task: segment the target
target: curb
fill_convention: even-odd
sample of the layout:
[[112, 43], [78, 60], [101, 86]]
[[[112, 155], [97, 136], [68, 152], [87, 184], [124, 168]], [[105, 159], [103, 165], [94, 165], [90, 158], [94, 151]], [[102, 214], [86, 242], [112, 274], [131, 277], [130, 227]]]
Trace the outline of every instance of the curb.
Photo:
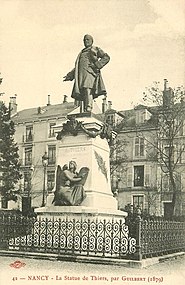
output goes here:
[[141, 260], [142, 261], [120, 259], [110, 258], [109, 258], [82, 256], [61, 255], [57, 254], [38, 253], [28, 252], [23, 252], [7, 251], [1, 250], [0, 252], [0, 256], [17, 257], [28, 258], [45, 260], [56, 261], [76, 262], [81, 263], [92, 263], [108, 265], [114, 265], [132, 268], [143, 268], [154, 265], [167, 260], [177, 258], [177, 257], [185, 255], [185, 252], [181, 252], [158, 257], [149, 258]]

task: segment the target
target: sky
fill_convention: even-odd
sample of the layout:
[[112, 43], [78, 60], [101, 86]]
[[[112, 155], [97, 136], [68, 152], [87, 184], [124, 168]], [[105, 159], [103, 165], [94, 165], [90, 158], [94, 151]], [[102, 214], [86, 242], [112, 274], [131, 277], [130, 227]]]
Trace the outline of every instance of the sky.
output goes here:
[[[112, 101], [113, 107], [118, 110], [123, 110], [131, 108], [142, 100], [142, 95], [146, 87], [151, 86], [153, 81], [159, 81], [162, 89], [164, 79], [167, 78], [171, 87], [185, 85], [185, 0], [69, 0], [1, 0], [0, 11], [0, 70], [3, 81], [0, 87], [0, 92], [4, 92], [3, 100], [8, 103], [11, 96], [17, 95], [18, 110], [46, 105], [47, 101], [47, 96], [51, 94], [51, 104], [57, 104], [62, 102], [64, 94], [68, 95], [68, 100], [71, 101], [72, 82], [63, 82], [63, 76], [73, 68], [76, 58], [83, 46], [83, 36], [90, 33], [94, 39], [94, 45], [100, 47], [110, 55], [110, 61], [102, 70], [103, 79], [106, 87], [108, 100]], [[103, 97], [98, 97], [97, 103], [100, 107]]]

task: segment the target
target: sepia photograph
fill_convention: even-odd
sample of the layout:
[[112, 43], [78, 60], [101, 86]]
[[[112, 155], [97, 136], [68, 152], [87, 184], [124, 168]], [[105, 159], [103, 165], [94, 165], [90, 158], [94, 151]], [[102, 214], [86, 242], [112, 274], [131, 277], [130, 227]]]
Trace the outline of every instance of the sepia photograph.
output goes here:
[[134, 284], [141, 285], [151, 284], [172, 285], [185, 283], [185, 0], [0, 0], [0, 264], [0, 284], [19, 285], [40, 284], [49, 285], [130, 285]]

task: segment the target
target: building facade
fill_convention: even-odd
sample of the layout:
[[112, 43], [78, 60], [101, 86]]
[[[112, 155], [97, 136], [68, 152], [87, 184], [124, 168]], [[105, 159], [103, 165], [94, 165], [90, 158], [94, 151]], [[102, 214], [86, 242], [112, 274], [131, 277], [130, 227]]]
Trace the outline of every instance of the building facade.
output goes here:
[[[16, 130], [14, 138], [19, 148], [19, 155], [21, 164], [22, 178], [20, 182], [17, 186], [21, 191], [23, 197], [30, 197], [32, 206], [33, 208], [41, 206], [45, 200], [48, 193], [53, 190], [55, 181], [56, 159], [57, 158], [58, 146], [54, 130], [54, 126], [62, 124], [66, 120], [69, 113], [76, 109], [76, 107], [73, 102], [67, 102], [65, 96], [62, 104], [52, 105], [51, 104], [48, 96], [48, 103], [46, 106], [42, 107], [27, 109], [16, 113], [16, 98], [12, 97], [10, 102], [12, 113], [12, 120], [14, 121]], [[46, 165], [42, 164], [44, 163], [43, 158], [44, 154], [47, 154]]]
[[[139, 105], [135, 108], [128, 110], [118, 112], [112, 108], [112, 103], [103, 98], [102, 111], [98, 110], [102, 120], [113, 126], [118, 133], [117, 138], [121, 143], [121, 147], [115, 143], [115, 151], [112, 159], [118, 158], [112, 174], [112, 189], [113, 193], [118, 192], [117, 196], [119, 209], [124, 209], [128, 206], [139, 208], [149, 214], [160, 216], [167, 216], [173, 200], [173, 189], [168, 171], [165, 171], [165, 158], [161, 161], [160, 149], [155, 146], [162, 145], [163, 151], [163, 157], [169, 150], [169, 143], [167, 137], [159, 138], [157, 134], [158, 132], [158, 125], [156, 125], [156, 107], [148, 107], [143, 105]], [[58, 143], [55, 136], [54, 127], [61, 124], [67, 119], [67, 115], [74, 111], [76, 107], [73, 102], [66, 102], [66, 95], [62, 104], [51, 105], [49, 97], [47, 106], [24, 110], [17, 112], [16, 98], [12, 97], [10, 103], [12, 115], [16, 130], [15, 135], [15, 140], [18, 144], [22, 173], [22, 179], [17, 187], [22, 190], [22, 197], [30, 197], [32, 202], [32, 207], [40, 207], [43, 203], [43, 198], [54, 188], [55, 180], [56, 161], [58, 149]], [[176, 202], [177, 215], [185, 215], [185, 118], [182, 111], [179, 118], [177, 118], [181, 123], [179, 128], [173, 139], [174, 148], [173, 157], [178, 198]], [[43, 164], [43, 155], [47, 152], [47, 168]], [[181, 151], [179, 152], [179, 146], [181, 146]]]
[[[117, 157], [125, 157], [124, 161], [118, 162], [114, 179], [117, 180], [114, 184], [118, 193], [118, 199], [119, 209], [124, 209], [129, 206], [135, 208], [139, 208], [143, 211], [151, 215], [162, 216], [169, 217], [174, 197], [175, 195], [175, 215], [185, 215], [185, 122], [185, 105], [179, 107], [174, 105], [174, 112], [171, 122], [168, 126], [164, 126], [163, 122], [159, 122], [160, 118], [160, 113], [157, 107], [148, 107], [143, 105], [139, 105], [131, 110], [122, 111], [123, 119], [121, 123], [117, 125], [118, 133], [118, 137], [119, 141], [124, 141], [124, 148], [121, 154], [118, 149]], [[173, 176], [170, 180], [170, 174], [169, 169], [172, 169], [171, 173]], [[171, 184], [174, 180], [175, 187]], [[115, 115], [113, 110], [112, 115]], [[179, 104], [185, 104], [183, 102]], [[110, 110], [108, 115], [110, 116]], [[172, 133], [166, 136], [170, 132]], [[176, 193], [174, 194], [174, 188]]]

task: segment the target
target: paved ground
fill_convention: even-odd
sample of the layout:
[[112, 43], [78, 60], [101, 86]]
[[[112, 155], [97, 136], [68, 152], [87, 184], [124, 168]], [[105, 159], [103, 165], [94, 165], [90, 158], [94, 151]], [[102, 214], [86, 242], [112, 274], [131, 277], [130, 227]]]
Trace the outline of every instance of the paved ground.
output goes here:
[[[6, 257], [0, 256], [1, 271], [0, 280], [0, 285], [12, 284], [19, 285], [25, 285], [32, 284], [41, 285], [39, 284], [47, 285], [54, 284], [63, 285], [87, 285], [91, 284], [102, 285], [106, 284], [121, 285], [139, 284], [142, 285], [149, 283], [153, 284], [176, 285], [185, 284], [185, 256], [177, 257], [149, 267], [141, 269], [132, 268], [128, 268], [121, 266], [92, 264], [88, 264], [73, 262], [69, 262], [50, 260], [43, 260], [24, 258]], [[25, 264], [23, 268], [17, 269], [9, 265], [18, 260]]]

